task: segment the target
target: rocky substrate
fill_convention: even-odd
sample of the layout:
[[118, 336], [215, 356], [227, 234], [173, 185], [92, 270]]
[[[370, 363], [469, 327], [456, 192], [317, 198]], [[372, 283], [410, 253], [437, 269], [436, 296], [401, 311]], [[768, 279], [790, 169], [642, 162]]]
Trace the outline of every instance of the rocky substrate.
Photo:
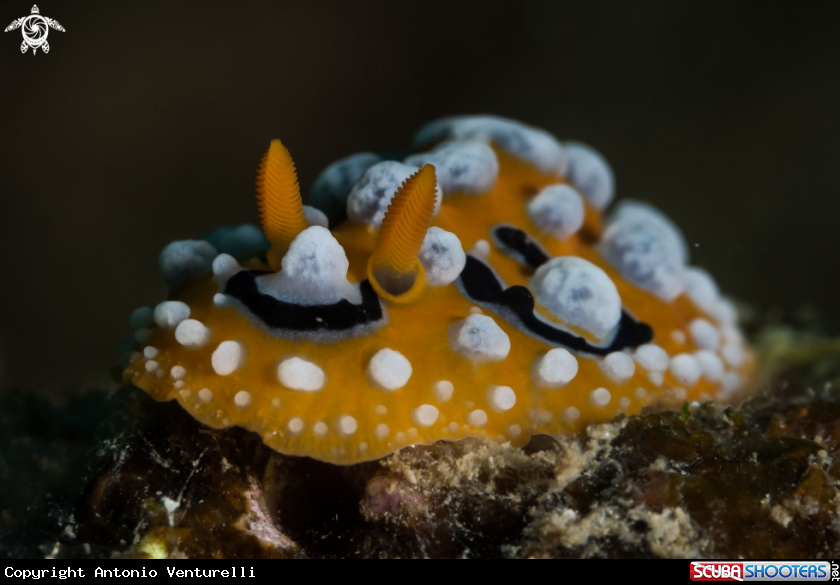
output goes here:
[[273, 452], [255, 435], [240, 429], [212, 430], [195, 421], [175, 403], [156, 403], [137, 389], [87, 393], [60, 407], [23, 392], [6, 392], [0, 402], [0, 557], [272, 557], [538, 557], [827, 558], [840, 556], [840, 395], [833, 386], [840, 377], [840, 352], [834, 340], [777, 324], [762, 329], [754, 338], [766, 365], [759, 393], [737, 409], [710, 403], [614, 419], [574, 437], [537, 437], [523, 450], [476, 439], [408, 448], [382, 460], [344, 467]]

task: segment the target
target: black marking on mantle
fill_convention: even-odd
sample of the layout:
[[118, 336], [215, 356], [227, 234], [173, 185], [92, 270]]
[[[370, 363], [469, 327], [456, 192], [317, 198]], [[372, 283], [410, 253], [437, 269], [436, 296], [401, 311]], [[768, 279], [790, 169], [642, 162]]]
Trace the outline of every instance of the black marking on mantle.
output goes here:
[[491, 232], [497, 243], [507, 253], [535, 270], [550, 259], [543, 249], [521, 229], [505, 225], [495, 226]]
[[636, 320], [623, 310], [616, 334], [608, 346], [604, 347], [590, 344], [585, 338], [555, 327], [537, 317], [534, 312], [535, 304], [534, 296], [527, 287], [516, 285], [504, 289], [492, 270], [484, 263], [468, 255], [466, 265], [459, 278], [461, 285], [467, 296], [478, 302], [497, 305], [506, 309], [514, 314], [524, 328], [536, 336], [554, 344], [559, 344], [575, 351], [598, 355], [604, 355], [630, 347], [634, 347], [650, 342], [653, 338], [653, 329], [648, 325]]
[[241, 271], [230, 278], [223, 293], [239, 300], [256, 316], [271, 328], [299, 331], [344, 331], [360, 325], [371, 323], [383, 319], [383, 313], [379, 299], [368, 280], [364, 280], [360, 284], [362, 303], [355, 305], [344, 299], [335, 304], [323, 305], [301, 305], [285, 302], [260, 292], [257, 286], [256, 277], [270, 272], [267, 271]]

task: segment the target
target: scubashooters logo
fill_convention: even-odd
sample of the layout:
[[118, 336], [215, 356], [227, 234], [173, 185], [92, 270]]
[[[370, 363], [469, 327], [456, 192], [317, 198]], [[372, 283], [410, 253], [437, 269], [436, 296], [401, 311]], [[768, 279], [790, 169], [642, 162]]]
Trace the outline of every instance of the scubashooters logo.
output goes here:
[[65, 29], [55, 20], [40, 15], [40, 11], [36, 4], [32, 6], [31, 15], [14, 20], [10, 25], [5, 28], [4, 32], [8, 32], [21, 28], [23, 39], [21, 46], [21, 52], [25, 53], [30, 47], [34, 55], [39, 47], [44, 53], [48, 53], [50, 49], [47, 39], [48, 33], [50, 28], [65, 33]]
[[692, 561], [690, 571], [690, 580], [695, 581], [818, 581], [838, 580], [832, 578], [833, 573], [829, 561], [740, 561], [736, 562], [718, 561]]

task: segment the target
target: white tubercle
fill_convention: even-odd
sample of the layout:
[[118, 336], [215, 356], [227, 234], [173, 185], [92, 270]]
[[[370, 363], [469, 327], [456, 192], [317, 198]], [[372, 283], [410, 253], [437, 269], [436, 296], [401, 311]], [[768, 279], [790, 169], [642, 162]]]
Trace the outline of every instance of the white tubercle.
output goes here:
[[580, 410], [572, 406], [567, 408], [564, 412], [563, 417], [567, 422], [573, 422], [577, 421], [580, 417]]
[[486, 261], [489, 256], [491, 249], [488, 240], [480, 239], [475, 242], [473, 246], [468, 253], [476, 258], [481, 260]]
[[243, 342], [231, 340], [221, 342], [211, 357], [211, 364], [217, 375], [224, 376], [229, 375], [243, 366], [246, 360], [246, 350]]
[[419, 254], [419, 259], [426, 272], [426, 282], [432, 286], [442, 286], [454, 282], [463, 270], [466, 263], [466, 256], [459, 239], [455, 234], [434, 226], [428, 229]]
[[490, 190], [495, 184], [498, 176], [499, 166], [496, 156], [492, 148], [484, 142], [476, 141], [454, 141], [441, 143], [430, 151], [409, 156], [404, 162], [409, 165], [421, 167], [428, 163], [435, 167], [437, 180], [445, 195], [452, 193], [483, 194]]
[[247, 408], [252, 403], [253, 397], [249, 392], [245, 390], [240, 390], [234, 397], [234, 403], [238, 408], [243, 409]]
[[436, 382], [433, 387], [433, 393], [438, 402], [445, 403], [451, 399], [454, 392], [454, 386], [452, 382], [443, 380]]
[[670, 359], [667, 353], [660, 346], [653, 344], [645, 344], [638, 347], [634, 353], [634, 357], [641, 367], [651, 372], [663, 372], [667, 369]]
[[325, 384], [326, 378], [324, 371], [317, 365], [311, 362], [298, 357], [291, 357], [280, 362], [277, 369], [277, 377], [280, 383], [293, 390], [308, 392], [313, 392], [321, 390]]
[[694, 353], [694, 356], [700, 368], [701, 372], [703, 378], [709, 381], [714, 382], [721, 380], [725, 372], [724, 364], [715, 352], [707, 349], [705, 349]]
[[304, 230], [294, 238], [281, 262], [282, 269], [278, 272], [263, 275], [256, 278], [259, 291], [282, 301], [302, 305], [321, 305], [334, 304], [344, 299], [358, 305], [361, 301], [361, 294], [357, 286], [350, 283], [347, 278], [349, 262], [343, 248], [328, 230], [319, 226], [313, 226]]
[[743, 334], [735, 324], [731, 323], [722, 325], [720, 329], [721, 331], [722, 338], [724, 342], [732, 342], [743, 343], [744, 339]]
[[689, 323], [689, 331], [695, 344], [702, 349], [717, 350], [720, 344], [720, 339], [721, 335], [719, 330], [711, 323], [707, 319], [698, 318]]
[[738, 318], [738, 311], [735, 305], [729, 298], [721, 297], [712, 314], [722, 325], [736, 325]]
[[688, 261], [689, 255], [688, 246], [680, 229], [671, 219], [658, 209], [649, 203], [627, 199], [623, 199], [617, 203], [607, 218], [609, 225], [623, 219], [630, 219], [636, 222], [641, 222], [657, 226], [659, 231], [665, 239], [665, 247], [677, 250], [680, 260], [683, 265]]
[[375, 163], [381, 162], [381, 157], [373, 153], [367, 152], [360, 152], [334, 162], [325, 168], [316, 178], [311, 188], [309, 200], [313, 205], [324, 212], [330, 217], [337, 217], [346, 212], [347, 199], [352, 188], [361, 178], [366, 170]]
[[611, 393], [607, 389], [603, 388], [599, 388], [594, 390], [590, 393], [589, 398], [590, 402], [595, 406], [601, 407], [605, 406], [610, 403], [611, 397]]
[[477, 314], [471, 314], [466, 318], [451, 325], [448, 332], [449, 343], [453, 350], [473, 361], [478, 362], [500, 361], [506, 358], [510, 351], [511, 345], [509, 337], [490, 316]]
[[742, 344], [736, 341], [729, 341], [722, 348], [721, 353], [726, 363], [734, 367], [740, 367], [746, 358], [746, 353]]
[[723, 393], [728, 394], [740, 390], [743, 386], [743, 381], [737, 373], [729, 372], [723, 376], [721, 384], [721, 389]]
[[647, 377], [650, 382], [659, 388], [663, 384], [664, 380], [664, 376], [662, 372], [650, 372]]
[[684, 282], [683, 272], [684, 264], [680, 249], [674, 245], [669, 235], [659, 223], [628, 217], [608, 225], [598, 246], [599, 253], [622, 274], [628, 281], [666, 301], [670, 302], [683, 292]]
[[230, 278], [242, 270], [236, 259], [232, 256], [228, 254], [220, 254], [212, 261], [212, 268], [214, 276], [214, 281], [222, 287], [225, 285]]
[[154, 321], [161, 329], [174, 329], [182, 321], [190, 316], [190, 307], [186, 304], [180, 301], [165, 301], [158, 304], [154, 310]]
[[491, 409], [497, 412], [501, 412], [509, 410], [516, 404], [516, 395], [512, 388], [505, 386], [493, 386], [487, 390], [487, 400]]
[[414, 141], [417, 146], [424, 146], [442, 138], [449, 138], [455, 140], [479, 140], [487, 143], [491, 142], [519, 158], [523, 159], [537, 167], [541, 172], [565, 176], [567, 165], [564, 149], [556, 138], [548, 132], [516, 121], [494, 116], [481, 115], [479, 116], [459, 116], [440, 119], [424, 126], [416, 135]]
[[393, 391], [403, 387], [407, 384], [412, 374], [412, 366], [408, 359], [400, 353], [389, 348], [385, 348], [377, 352], [372, 358], [369, 363], [368, 370], [368, 376], [374, 384], [388, 391]]
[[561, 241], [568, 239], [582, 227], [584, 220], [584, 206], [582, 196], [576, 191], [567, 185], [551, 185], [546, 187], [528, 202], [526, 209], [530, 220], [543, 231]]
[[712, 276], [705, 270], [696, 267], [688, 266], [684, 272], [684, 278], [685, 292], [697, 307], [709, 314], [714, 316], [720, 296], [718, 287]]
[[488, 419], [487, 414], [484, 410], [477, 409], [470, 412], [467, 416], [467, 422], [471, 425], [477, 427], [482, 427], [486, 424]]
[[288, 421], [287, 427], [290, 433], [294, 434], [298, 434], [302, 432], [304, 428], [305, 424], [301, 418], [297, 417], [294, 417]]
[[563, 348], [555, 348], [550, 350], [544, 355], [536, 359], [532, 372], [532, 376], [539, 385], [551, 388], [559, 388], [569, 383], [577, 375], [579, 367], [577, 359], [567, 350]]
[[428, 404], [424, 404], [412, 411], [411, 416], [412, 420], [419, 426], [428, 427], [432, 426], [437, 420], [439, 416], [439, 411], [435, 406]]
[[530, 281], [530, 288], [534, 292], [537, 301], [562, 320], [579, 327], [602, 339], [614, 329], [621, 317], [621, 300], [615, 285], [610, 278], [603, 270], [584, 259], [572, 256], [554, 257], [539, 268]]
[[176, 341], [188, 349], [197, 349], [204, 346], [210, 341], [211, 335], [210, 329], [197, 320], [193, 319], [186, 319], [177, 325], [175, 332]]
[[602, 372], [612, 381], [618, 384], [624, 383], [632, 378], [635, 372], [635, 364], [632, 358], [628, 355], [622, 352], [612, 352], [606, 356], [599, 364]]
[[672, 358], [670, 364], [670, 372], [680, 384], [689, 388], [693, 387], [697, 382], [701, 375], [701, 368], [694, 356], [686, 353], [682, 353]]
[[358, 427], [358, 424], [355, 418], [349, 415], [343, 415], [338, 419], [337, 423], [337, 427], [340, 433], [345, 436], [349, 436], [355, 433]]
[[329, 221], [327, 215], [321, 210], [311, 206], [303, 205], [302, 208], [303, 209], [305, 218], [309, 226], [319, 226], [325, 228], [329, 228]]
[[599, 210], [603, 210], [612, 201], [615, 191], [615, 182], [612, 169], [605, 159], [596, 151], [590, 147], [579, 142], [565, 141], [564, 146], [568, 166], [567, 178], [583, 195], [592, 206]]

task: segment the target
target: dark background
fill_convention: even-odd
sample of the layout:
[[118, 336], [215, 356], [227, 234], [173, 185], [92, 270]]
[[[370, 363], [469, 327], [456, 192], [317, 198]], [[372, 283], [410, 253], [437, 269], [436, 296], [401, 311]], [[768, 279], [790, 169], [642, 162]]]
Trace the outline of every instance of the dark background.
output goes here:
[[[838, 317], [836, 238], [840, 185], [836, 162], [840, 153], [840, 3], [709, 2], [560, 0], [549, 2], [506, 1], [154, 2], [96, 2], [44, 0], [40, 14], [57, 19], [68, 32], [50, 31], [50, 54], [20, 54], [20, 30], [0, 35], [0, 387], [59, 390], [80, 384], [105, 384], [121, 338], [131, 335], [126, 321], [133, 307], [162, 301], [166, 292], [155, 263], [159, 250], [171, 240], [197, 237], [220, 225], [256, 221], [252, 184], [258, 159], [272, 137], [281, 137], [296, 159], [304, 192], [325, 164], [355, 151], [406, 147], [414, 131], [430, 120], [453, 113], [492, 113], [520, 120], [593, 145], [607, 157], [616, 172], [619, 196], [642, 198], [657, 204], [682, 227], [692, 247], [693, 262], [712, 271], [726, 293], [761, 306], [815, 306]], [[0, 28], [31, 11], [31, 1], [0, 2]]]

